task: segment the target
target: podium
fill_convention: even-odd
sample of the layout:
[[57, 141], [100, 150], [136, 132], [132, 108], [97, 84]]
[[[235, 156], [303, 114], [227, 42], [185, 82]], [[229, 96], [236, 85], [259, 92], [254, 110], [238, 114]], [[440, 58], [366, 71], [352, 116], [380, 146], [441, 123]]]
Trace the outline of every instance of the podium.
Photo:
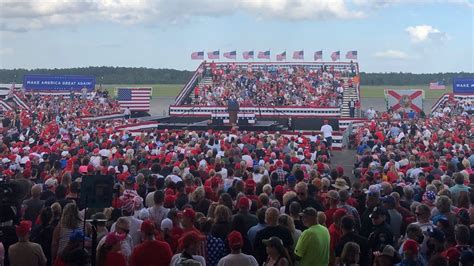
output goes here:
[[240, 109], [239, 103], [235, 100], [229, 99], [228, 101], [228, 105], [229, 121], [231, 125], [236, 125], [237, 123], [238, 116], [237, 116]]

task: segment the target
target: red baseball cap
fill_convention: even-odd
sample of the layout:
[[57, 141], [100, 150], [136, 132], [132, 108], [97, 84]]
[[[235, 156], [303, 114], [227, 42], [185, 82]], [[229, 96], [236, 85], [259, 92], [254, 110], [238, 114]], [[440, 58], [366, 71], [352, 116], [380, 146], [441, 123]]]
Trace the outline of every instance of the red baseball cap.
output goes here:
[[182, 237], [179, 240], [179, 245], [181, 248], [185, 248], [191, 245], [192, 244], [200, 242], [204, 240], [205, 238], [205, 236], [201, 234], [196, 231], [189, 231], [191, 232], [184, 233]]
[[16, 226], [16, 233], [18, 237], [23, 237], [30, 233], [32, 226], [32, 222], [28, 220], [22, 220], [24, 221], [20, 221], [20, 224]]
[[243, 207], [247, 208], [250, 208], [250, 200], [246, 197], [241, 197], [238, 202], [236, 207], [239, 208]]
[[240, 232], [234, 230], [229, 234], [227, 238], [229, 245], [230, 248], [241, 248], [243, 245], [243, 238]]
[[333, 217], [335, 220], [339, 219], [346, 215], [347, 213], [346, 209], [340, 208], [338, 209], [334, 212]]
[[196, 215], [196, 212], [191, 208], [185, 208], [182, 212], [182, 216], [185, 217], [192, 219], [194, 219]]
[[119, 243], [125, 239], [126, 237], [126, 235], [124, 234], [120, 234], [116, 232], [111, 232], [106, 235], [105, 242], [104, 244], [109, 247], [113, 246], [118, 243]]
[[418, 253], [419, 247], [417, 242], [411, 239], [407, 239], [403, 245], [403, 252], [410, 250], [411, 251], [414, 253]]
[[147, 235], [153, 235], [155, 232], [155, 226], [153, 222], [154, 221], [149, 220], [145, 220], [141, 225], [140, 230], [141, 231], [145, 233]]

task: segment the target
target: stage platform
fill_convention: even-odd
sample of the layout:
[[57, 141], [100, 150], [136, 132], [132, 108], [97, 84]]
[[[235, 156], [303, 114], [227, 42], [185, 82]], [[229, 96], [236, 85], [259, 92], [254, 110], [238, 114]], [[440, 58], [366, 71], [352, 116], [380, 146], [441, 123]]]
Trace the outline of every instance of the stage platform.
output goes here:
[[[203, 121], [199, 121], [192, 123], [182, 123], [162, 122], [157, 125], [158, 130], [168, 129], [193, 130], [206, 130], [210, 129], [215, 130], [230, 130], [234, 127], [229, 124], [209, 124], [207, 119]], [[287, 128], [281, 125], [276, 121], [258, 121], [254, 124], [238, 125], [237, 126], [239, 130], [256, 131], [268, 131], [283, 130], [287, 130]]]

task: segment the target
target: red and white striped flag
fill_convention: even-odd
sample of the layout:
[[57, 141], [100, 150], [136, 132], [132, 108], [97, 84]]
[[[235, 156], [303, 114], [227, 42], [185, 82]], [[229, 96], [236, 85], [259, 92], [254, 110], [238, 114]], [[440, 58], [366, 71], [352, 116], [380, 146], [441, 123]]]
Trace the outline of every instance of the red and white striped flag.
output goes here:
[[276, 60], [279, 61], [286, 60], [286, 51], [282, 52], [284, 53], [278, 54], [277, 53]]
[[245, 60], [247, 60], [251, 58], [253, 59], [254, 57], [254, 51], [244, 51], [242, 55]]
[[340, 51], [336, 51], [332, 53], [331, 56], [332, 61], [335, 61], [340, 59]]
[[260, 51], [257, 56], [257, 58], [262, 59], [270, 59], [270, 50], [266, 51]]
[[235, 51], [225, 52], [223, 55], [224, 57], [230, 59], [234, 59], [235, 61], [236, 57], [236, 51], [234, 50]]
[[204, 51], [196, 51], [198, 52], [193, 52], [191, 55], [191, 59], [194, 60], [203, 60], [204, 58]]
[[294, 51], [293, 55], [293, 59], [303, 60], [304, 58], [304, 51], [302, 50], [300, 51]]
[[357, 60], [357, 51], [348, 51], [346, 54], [346, 59], [350, 59]]
[[128, 88], [117, 88], [117, 101], [119, 102], [121, 109], [125, 109], [128, 107], [132, 111], [150, 111], [150, 100], [151, 92], [152, 88], [148, 87], [149, 88], [136, 88], [130, 87]]
[[208, 52], [208, 59], [219, 59], [220, 57], [220, 53], [217, 49], [217, 51]]

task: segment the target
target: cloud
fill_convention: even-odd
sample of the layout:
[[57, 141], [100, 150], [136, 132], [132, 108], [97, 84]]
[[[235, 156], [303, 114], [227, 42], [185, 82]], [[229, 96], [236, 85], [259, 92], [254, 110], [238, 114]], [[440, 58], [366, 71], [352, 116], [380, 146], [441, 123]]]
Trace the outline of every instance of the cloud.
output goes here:
[[447, 40], [448, 40], [448, 36], [446, 33], [442, 32], [438, 29], [437, 29], [430, 25], [420, 25], [416, 26], [411, 26], [404, 29], [408, 32], [410, 39], [413, 43], [421, 43], [430, 41], [434, 41], [443, 42]]
[[355, 19], [364, 17], [364, 13], [356, 8], [349, 8], [345, 0], [240, 0], [226, 1], [204, 0], [64, 0], [28, 0], [24, 1], [12, 0], [0, 0], [0, 31], [20, 31], [40, 29], [51, 27], [66, 26], [98, 22], [112, 22], [126, 25], [145, 24], [176, 24], [190, 22], [193, 18], [204, 17], [218, 17], [231, 15], [241, 12], [249, 14], [258, 19], [308, 20]]
[[409, 58], [408, 57], [408, 55], [402, 51], [394, 50], [389, 49], [389, 50], [378, 52], [374, 53], [373, 56], [377, 58], [384, 59], [397, 59], [401, 60]]

